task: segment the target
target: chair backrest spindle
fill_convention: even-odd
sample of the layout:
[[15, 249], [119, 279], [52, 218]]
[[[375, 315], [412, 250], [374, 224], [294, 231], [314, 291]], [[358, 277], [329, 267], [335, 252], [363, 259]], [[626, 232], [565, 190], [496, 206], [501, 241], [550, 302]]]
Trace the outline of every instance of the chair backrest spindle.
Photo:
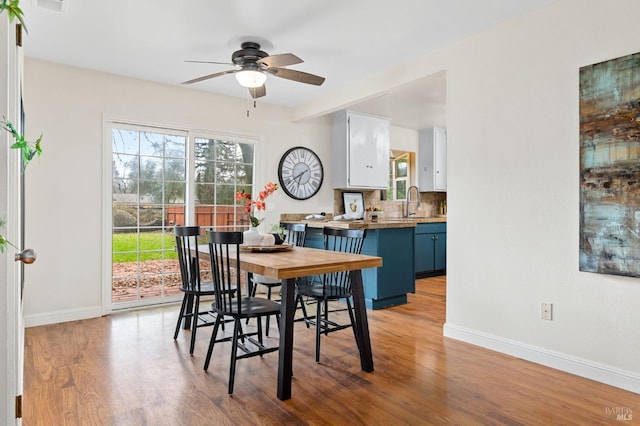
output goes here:
[[177, 250], [183, 290], [196, 291], [200, 291], [201, 289], [199, 262], [199, 254], [197, 248], [197, 239], [200, 233], [200, 228], [197, 226], [185, 226], [187, 227], [174, 226], [174, 232], [176, 239], [176, 250]]
[[[239, 247], [243, 240], [243, 236], [242, 232], [224, 232], [208, 231], [208, 241], [215, 294], [215, 302], [216, 309], [222, 312], [231, 312], [233, 307], [237, 307], [236, 313], [241, 314], [241, 286], [240, 253]], [[235, 260], [230, 257], [231, 250], [238, 252]]]
[[[325, 227], [323, 231], [324, 245], [325, 250], [338, 251], [353, 254], [360, 254], [362, 250], [363, 245], [366, 235], [366, 229], [345, 229]], [[350, 285], [349, 272], [338, 272], [324, 275], [324, 283], [325, 287], [330, 286], [340, 289], [346, 289], [350, 291]]]
[[281, 227], [287, 230], [286, 242], [294, 246], [304, 246], [305, 241], [307, 224], [305, 223], [282, 223]]

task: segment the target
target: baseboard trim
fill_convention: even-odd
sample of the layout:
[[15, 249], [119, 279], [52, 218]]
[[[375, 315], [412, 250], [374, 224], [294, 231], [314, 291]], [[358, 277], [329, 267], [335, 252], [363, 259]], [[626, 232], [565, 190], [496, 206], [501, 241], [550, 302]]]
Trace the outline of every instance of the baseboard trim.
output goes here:
[[640, 375], [606, 365], [516, 341], [455, 325], [445, 323], [442, 334], [447, 337], [506, 354], [599, 382], [636, 393], [640, 395]]
[[59, 311], [33, 315], [25, 315], [24, 320], [25, 328], [45, 325], [94, 318], [103, 316], [103, 309], [100, 305], [96, 307], [92, 307], [80, 309]]

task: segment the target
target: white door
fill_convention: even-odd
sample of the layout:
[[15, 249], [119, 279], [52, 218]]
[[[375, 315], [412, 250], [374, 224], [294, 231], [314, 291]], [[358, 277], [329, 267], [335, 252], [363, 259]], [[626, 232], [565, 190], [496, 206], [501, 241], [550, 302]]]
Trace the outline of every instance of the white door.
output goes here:
[[[22, 395], [24, 332], [22, 306], [22, 263], [13, 261], [17, 251], [10, 247], [4, 253], [0, 253], [0, 318], [4, 320], [0, 332], [0, 345], [5, 347], [0, 349], [0, 416], [0, 423], [8, 425], [21, 425], [21, 420], [17, 411], [16, 398]], [[9, 133], [2, 130], [0, 137], [0, 200], [0, 216], [6, 220], [6, 227], [1, 231], [5, 237], [17, 246], [22, 248], [22, 201], [21, 152], [8, 147], [14, 142]], [[22, 117], [20, 105], [20, 93], [22, 70], [22, 51], [16, 45], [16, 32], [15, 23], [9, 24], [6, 12], [0, 16], [0, 119], [6, 119], [13, 123], [18, 129], [22, 128]]]

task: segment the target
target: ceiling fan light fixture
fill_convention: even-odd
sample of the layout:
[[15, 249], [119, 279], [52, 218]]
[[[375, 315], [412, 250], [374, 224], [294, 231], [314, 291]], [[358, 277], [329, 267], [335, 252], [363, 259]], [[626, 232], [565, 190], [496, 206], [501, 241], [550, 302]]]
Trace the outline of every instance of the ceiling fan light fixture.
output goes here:
[[239, 84], [244, 87], [251, 88], [256, 88], [262, 86], [265, 82], [267, 78], [266, 74], [260, 71], [252, 70], [243, 70], [234, 74]]

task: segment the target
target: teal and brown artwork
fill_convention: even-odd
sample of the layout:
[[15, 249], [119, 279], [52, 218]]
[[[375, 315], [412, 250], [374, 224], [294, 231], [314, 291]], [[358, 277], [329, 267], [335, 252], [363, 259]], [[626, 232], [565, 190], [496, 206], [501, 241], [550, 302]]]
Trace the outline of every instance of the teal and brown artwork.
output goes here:
[[580, 68], [580, 220], [579, 269], [583, 271], [640, 277], [640, 52]]

